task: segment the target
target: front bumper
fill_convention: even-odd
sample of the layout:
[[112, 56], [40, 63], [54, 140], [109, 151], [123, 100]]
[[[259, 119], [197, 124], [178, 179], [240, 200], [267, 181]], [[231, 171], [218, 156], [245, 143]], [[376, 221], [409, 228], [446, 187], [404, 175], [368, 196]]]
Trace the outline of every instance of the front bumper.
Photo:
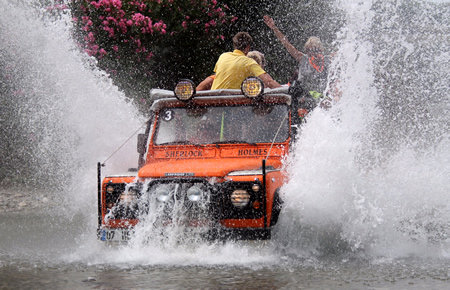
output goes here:
[[[266, 240], [271, 238], [271, 228], [227, 228], [219, 226], [217, 227], [208, 228], [199, 233], [201, 239], [206, 241], [229, 240]], [[134, 228], [103, 228], [98, 230], [98, 239], [103, 242], [116, 243], [126, 243], [130, 241], [133, 237], [134, 233]], [[156, 235], [154, 238], [158, 238]]]

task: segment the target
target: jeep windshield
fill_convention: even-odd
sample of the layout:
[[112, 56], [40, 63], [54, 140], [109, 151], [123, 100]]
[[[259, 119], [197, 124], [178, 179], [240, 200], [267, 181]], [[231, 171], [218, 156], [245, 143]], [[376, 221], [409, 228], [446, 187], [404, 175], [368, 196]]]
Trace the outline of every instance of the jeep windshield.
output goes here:
[[221, 106], [186, 108], [187, 107], [168, 108], [162, 109], [159, 113], [159, 117], [157, 121], [157, 129], [154, 138], [154, 145], [160, 145], [193, 144], [191, 145], [206, 144], [249, 143], [249, 144], [262, 143], [271, 143], [275, 137], [275, 142], [284, 142], [289, 136], [289, 111], [287, 105], [241, 106]]

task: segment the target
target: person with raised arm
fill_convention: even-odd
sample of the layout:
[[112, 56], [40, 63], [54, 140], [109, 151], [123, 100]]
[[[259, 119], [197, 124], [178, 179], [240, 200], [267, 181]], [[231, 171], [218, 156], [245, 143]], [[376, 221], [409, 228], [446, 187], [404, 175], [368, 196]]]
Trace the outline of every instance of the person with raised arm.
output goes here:
[[[330, 58], [324, 55], [324, 48], [320, 39], [314, 36], [309, 37], [303, 47], [304, 52], [300, 51], [292, 45], [284, 34], [279, 29], [275, 24], [273, 19], [266, 14], [263, 18], [265, 23], [274, 33], [277, 38], [290, 54], [299, 64], [297, 80], [301, 83], [301, 85], [306, 92], [317, 101], [324, 100], [329, 102], [331, 100], [325, 100], [324, 93], [327, 87], [328, 79], [328, 69], [330, 62]], [[328, 106], [329, 105], [324, 104], [324, 106]]]

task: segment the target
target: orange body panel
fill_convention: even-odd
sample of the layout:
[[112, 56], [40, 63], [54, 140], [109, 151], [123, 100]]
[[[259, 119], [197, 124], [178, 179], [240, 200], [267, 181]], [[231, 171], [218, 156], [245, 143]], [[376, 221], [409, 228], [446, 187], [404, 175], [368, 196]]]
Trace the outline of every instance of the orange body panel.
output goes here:
[[[138, 219], [115, 219], [104, 221], [107, 214], [106, 197], [106, 188], [109, 183], [123, 183], [127, 184], [142, 181], [169, 178], [178, 178], [185, 177], [202, 178], [208, 180], [214, 179], [217, 184], [228, 181], [243, 182], [251, 182], [258, 181], [262, 184], [263, 180], [262, 169], [262, 162], [266, 159], [266, 182], [265, 201], [267, 226], [270, 227], [275, 192], [286, 182], [286, 176], [283, 170], [283, 158], [287, 155], [289, 150], [290, 138], [281, 143], [242, 144], [224, 144], [216, 145], [212, 144], [200, 145], [154, 145], [152, 140], [156, 130], [155, 125], [149, 133], [145, 163], [139, 170], [136, 176], [129, 176], [107, 177], [102, 182], [102, 225], [111, 228], [120, 228], [133, 227], [138, 223]], [[240, 228], [264, 228], [264, 217], [249, 219], [223, 219], [219, 221], [220, 225], [225, 228], [235, 229]], [[214, 100], [199, 100], [198, 104], [206, 106], [212, 104], [221, 104], [222, 100], [218, 98]], [[243, 98], [235, 102], [247, 105], [253, 101]], [[185, 106], [184, 102], [174, 101], [170, 106]], [[277, 97], [271, 100], [277, 102]], [[259, 210], [259, 200], [256, 205]], [[155, 121], [159, 117], [156, 113]]]
[[260, 219], [226, 219], [221, 221], [221, 223], [224, 227], [231, 228], [263, 228], [264, 224], [264, 219], [262, 218], [258, 218]]
[[[233, 171], [248, 170], [256, 169], [261, 167], [262, 161], [266, 156], [261, 155], [255, 156], [233, 157], [229, 157], [231, 151], [236, 156], [243, 150], [249, 151], [254, 150], [265, 152], [269, 149], [270, 145], [265, 146], [261, 146], [255, 149], [241, 144], [233, 144], [235, 148], [230, 148], [229, 145], [220, 148], [194, 149], [200, 152], [206, 151], [211, 157], [183, 157], [153, 158], [148, 158], [146, 164], [140, 169], [138, 174], [140, 178], [151, 178], [169, 176], [166, 174], [174, 174], [189, 173], [193, 176], [204, 177], [223, 177]], [[276, 148], [276, 153], [280, 156], [275, 156], [268, 160], [267, 166], [271, 166], [279, 169], [282, 165], [280, 157], [285, 154], [285, 148]], [[177, 146], [176, 152], [192, 152], [194, 146]], [[165, 151], [174, 152], [173, 146], [167, 146]], [[225, 149], [226, 153], [224, 158], [223, 155]], [[215, 151], [215, 154], [210, 153]]]

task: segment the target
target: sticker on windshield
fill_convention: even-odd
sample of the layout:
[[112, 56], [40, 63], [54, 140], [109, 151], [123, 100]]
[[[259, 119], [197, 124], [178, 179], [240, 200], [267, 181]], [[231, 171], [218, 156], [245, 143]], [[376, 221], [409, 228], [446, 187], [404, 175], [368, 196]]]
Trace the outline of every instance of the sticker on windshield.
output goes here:
[[165, 121], [171, 121], [173, 118], [173, 114], [174, 114], [173, 110], [168, 109], [168, 110], [163, 111], [162, 114], [162, 119]]

